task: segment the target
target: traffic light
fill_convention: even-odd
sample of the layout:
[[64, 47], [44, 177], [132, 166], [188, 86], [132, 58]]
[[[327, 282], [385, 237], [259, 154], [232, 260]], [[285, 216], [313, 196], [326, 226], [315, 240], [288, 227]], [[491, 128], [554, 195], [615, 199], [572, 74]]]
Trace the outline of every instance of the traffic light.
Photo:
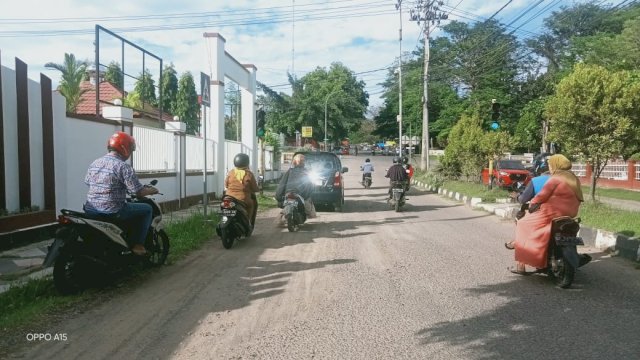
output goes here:
[[260, 138], [264, 137], [265, 133], [265, 118], [266, 114], [264, 110], [261, 109], [256, 111], [256, 135]]
[[497, 130], [500, 128], [499, 119], [501, 114], [500, 111], [500, 103], [498, 103], [496, 99], [492, 99], [492, 114], [491, 119], [492, 117], [491, 129], [493, 130]]

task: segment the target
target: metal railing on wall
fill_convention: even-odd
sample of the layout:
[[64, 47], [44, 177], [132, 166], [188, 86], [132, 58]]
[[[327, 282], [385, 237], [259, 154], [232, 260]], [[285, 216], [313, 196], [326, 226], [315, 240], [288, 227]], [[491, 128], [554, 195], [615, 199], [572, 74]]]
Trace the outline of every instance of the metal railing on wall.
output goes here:
[[137, 148], [133, 155], [133, 160], [136, 171], [141, 172], [173, 172], [177, 171], [175, 144], [176, 138], [174, 133], [160, 129], [149, 128], [137, 126], [133, 127], [133, 135], [136, 140]]

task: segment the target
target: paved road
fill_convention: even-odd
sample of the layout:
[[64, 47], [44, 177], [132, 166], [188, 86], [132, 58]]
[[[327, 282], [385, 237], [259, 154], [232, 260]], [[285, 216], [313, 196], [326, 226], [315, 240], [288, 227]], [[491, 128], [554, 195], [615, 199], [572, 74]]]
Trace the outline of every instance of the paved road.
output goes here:
[[579, 272], [573, 290], [558, 290], [543, 276], [518, 277], [505, 271], [513, 256], [502, 245], [512, 234], [514, 224], [413, 189], [404, 213], [390, 212], [384, 202], [386, 188], [382, 173], [391, 158], [373, 157], [377, 169], [372, 190], [364, 190], [359, 184], [358, 160], [348, 157], [343, 161], [352, 170], [346, 174], [347, 198], [345, 213], [324, 213], [304, 226], [300, 233], [289, 233], [273, 224], [277, 209], [261, 216], [256, 234], [231, 250], [224, 250], [217, 239], [180, 263], [161, 269], [136, 289], [104, 302], [99, 306], [51, 328], [51, 333], [67, 333], [67, 342], [30, 343], [20, 356], [30, 359], [167, 359], [498, 359], [637, 359], [640, 352], [637, 330], [640, 323], [640, 276], [629, 262], [595, 253], [595, 261]]

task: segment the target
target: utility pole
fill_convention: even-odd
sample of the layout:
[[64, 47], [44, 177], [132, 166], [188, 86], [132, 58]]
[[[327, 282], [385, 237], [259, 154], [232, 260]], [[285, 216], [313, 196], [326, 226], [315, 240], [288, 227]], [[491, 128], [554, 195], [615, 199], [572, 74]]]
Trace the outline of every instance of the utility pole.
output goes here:
[[398, 67], [399, 77], [399, 113], [398, 117], [399, 127], [399, 142], [400, 156], [402, 156], [402, 146], [403, 148], [402, 139], [403, 109], [402, 94], [402, 63], [403, 65], [402, 56], [402, 0], [398, 0], [398, 2], [396, 5], [396, 9], [399, 10], [400, 25], [399, 32], [399, 63]]
[[439, 6], [445, 5], [443, 1], [429, 0], [417, 0], [415, 9], [410, 10], [412, 21], [417, 21], [418, 25], [424, 22], [424, 49], [423, 82], [423, 120], [421, 158], [421, 169], [428, 171], [430, 169], [429, 162], [429, 126], [428, 103], [428, 76], [429, 54], [429, 47], [430, 25], [439, 24], [440, 20], [446, 20], [448, 15], [440, 11]]

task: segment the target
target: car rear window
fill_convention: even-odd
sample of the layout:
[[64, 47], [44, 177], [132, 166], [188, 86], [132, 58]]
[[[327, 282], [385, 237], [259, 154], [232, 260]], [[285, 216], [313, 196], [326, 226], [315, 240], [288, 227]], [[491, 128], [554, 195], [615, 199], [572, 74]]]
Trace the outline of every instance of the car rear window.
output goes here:
[[305, 157], [305, 167], [317, 169], [325, 169], [329, 168], [334, 169], [339, 169], [341, 166], [340, 160], [334, 154], [328, 153], [303, 153]]
[[515, 160], [501, 160], [499, 163], [499, 167], [502, 169], [523, 170], [525, 170], [525, 168], [521, 161]]

